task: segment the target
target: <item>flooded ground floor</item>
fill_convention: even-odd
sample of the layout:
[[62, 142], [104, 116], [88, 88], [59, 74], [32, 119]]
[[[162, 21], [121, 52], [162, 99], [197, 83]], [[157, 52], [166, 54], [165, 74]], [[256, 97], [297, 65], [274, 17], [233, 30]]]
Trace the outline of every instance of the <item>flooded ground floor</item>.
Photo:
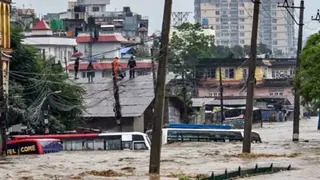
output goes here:
[[[300, 133], [301, 142], [297, 143], [292, 143], [292, 122], [274, 123], [264, 124], [264, 128], [254, 129], [260, 133], [263, 143], [255, 144], [252, 145], [252, 153], [261, 155], [257, 156], [238, 156], [242, 149], [242, 143], [178, 143], [165, 146], [162, 149], [161, 174], [161, 180], [179, 179], [177, 177], [183, 174], [193, 176], [201, 174], [210, 174], [213, 170], [216, 174], [223, 173], [226, 168], [230, 170], [236, 169], [240, 166], [244, 168], [253, 168], [257, 163], [261, 166], [266, 166], [272, 163], [276, 166], [287, 166], [291, 164], [296, 170], [269, 175], [246, 178], [254, 180], [258, 179], [271, 180], [281, 179], [296, 180], [307, 180], [320, 179], [320, 175], [317, 171], [320, 164], [320, 134], [317, 130], [317, 119], [314, 118], [306, 120], [301, 120]], [[137, 180], [150, 180], [147, 175], [149, 163], [149, 151], [140, 152], [124, 151], [109, 151], [105, 152], [97, 151], [89, 151], [85, 152], [64, 152], [53, 154], [34, 156], [13, 156], [9, 157], [4, 161], [0, 161], [0, 179], [13, 180], [68, 180], [72, 179], [95, 180], [105, 179], [120, 180], [124, 179]], [[106, 176], [121, 176], [119, 177], [104, 177]], [[277, 157], [269, 155], [279, 155]]]

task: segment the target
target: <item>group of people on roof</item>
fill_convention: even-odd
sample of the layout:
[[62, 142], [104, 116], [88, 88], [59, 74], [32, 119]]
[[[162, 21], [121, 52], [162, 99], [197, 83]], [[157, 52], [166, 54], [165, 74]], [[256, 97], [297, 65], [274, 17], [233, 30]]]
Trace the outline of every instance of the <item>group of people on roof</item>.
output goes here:
[[[121, 69], [121, 65], [118, 57], [115, 57], [113, 60], [112, 64], [113, 70], [113, 75], [118, 77], [122, 80], [125, 76], [125, 72], [122, 72]], [[134, 57], [135, 56], [131, 56], [127, 64], [127, 68], [129, 68], [130, 79], [135, 78], [135, 75], [136, 61]], [[95, 70], [92, 62], [89, 62], [88, 66], [87, 67], [87, 72], [88, 82], [93, 82], [93, 79], [95, 74]], [[77, 58], [75, 61], [74, 67], [75, 75], [74, 79], [78, 79], [79, 61], [80, 58]]]

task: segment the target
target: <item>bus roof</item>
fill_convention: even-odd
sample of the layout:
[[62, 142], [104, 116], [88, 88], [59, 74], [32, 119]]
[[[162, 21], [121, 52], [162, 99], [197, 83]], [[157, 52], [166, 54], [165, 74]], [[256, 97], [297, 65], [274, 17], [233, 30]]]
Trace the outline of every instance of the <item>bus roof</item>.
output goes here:
[[108, 132], [106, 133], [102, 133], [98, 135], [100, 136], [115, 135], [145, 135], [145, 133], [139, 132]]
[[16, 139], [18, 140], [14, 140], [8, 141], [8, 144], [18, 143], [23, 142], [33, 142], [48, 141], [61, 141], [58, 139]]
[[[165, 128], [162, 130], [179, 130], [177, 131], [182, 130], [197, 131], [225, 131], [238, 132], [242, 132], [245, 130], [241, 129], [196, 129], [180, 128]], [[253, 129], [252, 132], [259, 133], [255, 131]]]

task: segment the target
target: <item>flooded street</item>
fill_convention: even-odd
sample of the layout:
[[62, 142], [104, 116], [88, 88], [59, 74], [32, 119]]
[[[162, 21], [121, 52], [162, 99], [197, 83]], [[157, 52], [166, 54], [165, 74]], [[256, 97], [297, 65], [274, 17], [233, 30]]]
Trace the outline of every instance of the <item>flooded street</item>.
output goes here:
[[[252, 145], [252, 153], [259, 154], [263, 154], [292, 155], [292, 157], [269, 157], [265, 156], [252, 158], [244, 157], [236, 157], [235, 155], [241, 153], [242, 147], [242, 143], [178, 143], [165, 146], [162, 149], [161, 180], [165, 180], [178, 179], [177, 175], [184, 174], [195, 176], [198, 174], [210, 174], [213, 170], [216, 174], [224, 172], [225, 168], [229, 170], [237, 169], [239, 165], [244, 168], [253, 168], [257, 163], [261, 166], [268, 166], [272, 163], [276, 166], [287, 166], [291, 164], [293, 168], [299, 168], [296, 170], [269, 175], [252, 177], [247, 179], [255, 180], [262, 179], [282, 179], [307, 180], [320, 179], [320, 175], [317, 172], [320, 162], [320, 134], [317, 130], [317, 118], [313, 118], [308, 120], [301, 120], [300, 127], [300, 138], [301, 142], [295, 143], [291, 142], [292, 134], [292, 122], [274, 123], [265, 123], [263, 128], [254, 129], [260, 133], [263, 143]], [[0, 179], [13, 180], [45, 180], [49, 179], [58, 180], [80, 179], [87, 180], [111, 179], [150, 180], [147, 175], [149, 163], [149, 151], [142, 152], [122, 151], [108, 151], [104, 152], [96, 151], [89, 151], [85, 152], [66, 152], [37, 156], [12, 156], [8, 158], [6, 162], [0, 161]], [[102, 171], [108, 171], [122, 177], [112, 177], [108, 178], [90, 175], [88, 174], [96, 174]]]

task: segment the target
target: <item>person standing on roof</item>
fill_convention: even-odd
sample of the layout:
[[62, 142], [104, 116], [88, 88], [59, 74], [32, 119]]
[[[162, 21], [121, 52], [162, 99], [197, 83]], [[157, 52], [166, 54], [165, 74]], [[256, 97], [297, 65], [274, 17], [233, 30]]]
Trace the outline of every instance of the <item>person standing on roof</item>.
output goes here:
[[127, 67], [130, 68], [130, 78], [135, 78], [135, 72], [136, 62], [133, 56], [132, 55], [130, 59], [129, 59]]
[[92, 62], [90, 62], [87, 67], [87, 75], [89, 84], [91, 82], [93, 82], [94, 72], [94, 68]]
[[124, 76], [121, 72], [121, 65], [120, 65], [118, 57], [115, 57], [112, 64], [113, 64], [114, 71], [114, 75], [117, 76], [119, 76], [122, 80], [124, 77]]
[[77, 75], [78, 75], [79, 65], [79, 59], [81, 58], [77, 57], [75, 61], [74, 66], [75, 75], [74, 79], [79, 79]]

